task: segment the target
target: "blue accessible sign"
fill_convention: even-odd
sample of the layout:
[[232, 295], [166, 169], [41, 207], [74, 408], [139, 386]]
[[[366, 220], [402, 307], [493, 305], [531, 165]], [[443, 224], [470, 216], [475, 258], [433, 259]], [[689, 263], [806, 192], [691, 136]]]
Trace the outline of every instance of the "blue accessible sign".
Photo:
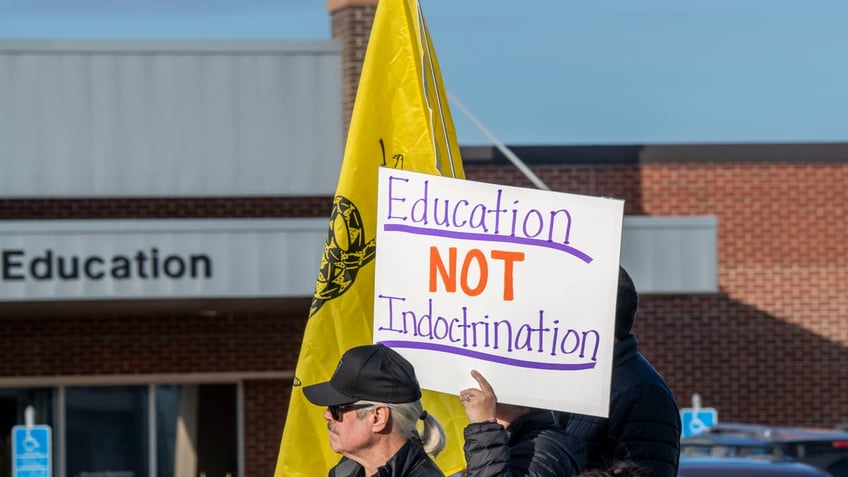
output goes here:
[[13, 427], [12, 432], [12, 477], [51, 477], [52, 473], [51, 430], [50, 426], [45, 425], [29, 426], [18, 425]]
[[682, 432], [681, 437], [686, 437], [698, 434], [717, 424], [718, 422], [717, 410], [713, 408], [683, 408], [681, 411], [681, 416]]

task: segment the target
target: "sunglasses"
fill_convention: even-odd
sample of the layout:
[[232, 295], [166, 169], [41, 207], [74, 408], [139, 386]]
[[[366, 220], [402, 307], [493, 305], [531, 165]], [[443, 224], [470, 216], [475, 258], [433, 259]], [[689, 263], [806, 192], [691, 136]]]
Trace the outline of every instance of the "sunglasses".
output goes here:
[[342, 405], [338, 405], [328, 406], [328, 408], [332, 417], [335, 421], [341, 422], [343, 414], [347, 411], [352, 410], [358, 409], [362, 409], [375, 406], [373, 404], [346, 404]]

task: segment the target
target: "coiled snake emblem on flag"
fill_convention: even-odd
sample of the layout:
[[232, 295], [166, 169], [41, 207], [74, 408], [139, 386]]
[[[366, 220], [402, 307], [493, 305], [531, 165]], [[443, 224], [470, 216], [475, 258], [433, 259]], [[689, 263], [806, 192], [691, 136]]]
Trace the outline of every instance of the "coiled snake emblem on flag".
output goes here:
[[375, 258], [376, 251], [375, 238], [366, 241], [362, 218], [356, 206], [349, 199], [337, 195], [334, 199], [327, 238], [320, 264], [320, 268], [309, 316], [313, 316], [322, 306], [327, 301], [340, 296], [352, 286], [359, 269]]

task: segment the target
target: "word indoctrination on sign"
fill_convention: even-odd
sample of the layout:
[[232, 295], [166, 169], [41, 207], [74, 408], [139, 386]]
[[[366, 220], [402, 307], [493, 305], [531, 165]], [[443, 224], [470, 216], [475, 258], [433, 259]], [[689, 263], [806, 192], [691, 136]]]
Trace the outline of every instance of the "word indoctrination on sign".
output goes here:
[[[383, 168], [380, 172], [374, 316], [374, 339], [398, 350], [414, 363], [422, 386], [452, 394], [471, 385], [470, 369], [477, 369], [492, 382], [500, 401], [606, 415], [607, 409], [623, 206], [622, 201], [459, 180]], [[557, 388], [570, 397], [553, 397]], [[582, 397], [574, 396], [574, 389], [581, 389]]]

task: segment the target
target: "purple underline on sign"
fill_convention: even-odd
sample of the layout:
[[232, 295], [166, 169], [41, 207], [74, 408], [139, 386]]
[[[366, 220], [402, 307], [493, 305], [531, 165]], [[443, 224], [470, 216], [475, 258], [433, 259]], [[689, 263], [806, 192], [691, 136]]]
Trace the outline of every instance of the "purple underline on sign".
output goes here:
[[379, 342], [388, 347], [397, 348], [421, 349], [455, 354], [487, 361], [518, 367], [548, 370], [567, 370], [569, 371], [591, 369], [595, 367], [596, 363], [592, 362], [571, 364], [564, 364], [528, 361], [487, 354], [486, 353], [439, 344], [424, 343], [411, 341], [390, 340]]
[[568, 253], [587, 263], [592, 262], [593, 258], [581, 251], [571, 246], [550, 241], [518, 237], [454, 231], [434, 229], [395, 224], [384, 224], [384, 230], [390, 232], [397, 232], [459, 239], [464, 240], [473, 240], [512, 243], [550, 248]]

